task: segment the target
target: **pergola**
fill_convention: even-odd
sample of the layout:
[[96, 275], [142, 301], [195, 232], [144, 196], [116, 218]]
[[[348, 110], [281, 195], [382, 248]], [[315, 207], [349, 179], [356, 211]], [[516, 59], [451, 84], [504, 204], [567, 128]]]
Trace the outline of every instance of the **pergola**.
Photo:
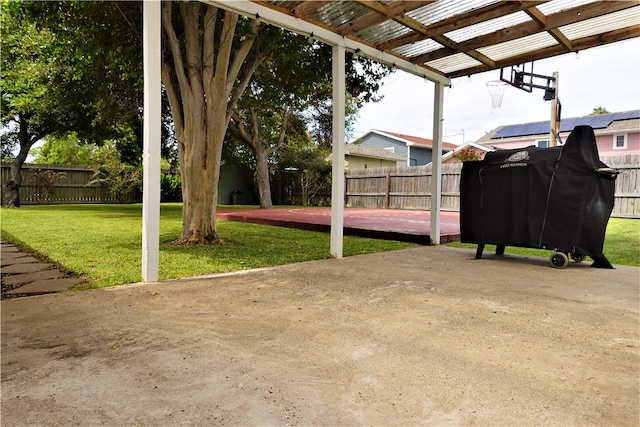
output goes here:
[[[333, 122], [333, 163], [331, 233], [330, 253], [337, 258], [342, 257], [344, 193], [345, 52], [350, 51], [434, 82], [433, 145], [433, 163], [431, 186], [431, 216], [430, 235], [432, 244], [440, 243], [440, 221], [442, 117], [444, 86], [450, 85], [450, 79], [530, 62], [640, 36], [640, 1], [551, 0], [547, 1], [455, 0], [357, 0], [350, 1], [232, 0], [198, 0], [203, 2], [281, 27], [331, 45], [333, 50]], [[159, 249], [160, 161], [160, 98], [161, 6], [159, 1], [144, 1], [144, 163], [142, 276], [144, 281], [158, 281]]]

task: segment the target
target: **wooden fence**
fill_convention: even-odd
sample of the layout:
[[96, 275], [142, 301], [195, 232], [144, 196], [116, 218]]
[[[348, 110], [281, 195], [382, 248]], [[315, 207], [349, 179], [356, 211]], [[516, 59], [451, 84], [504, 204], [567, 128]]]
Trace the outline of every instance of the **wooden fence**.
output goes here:
[[[96, 184], [89, 184], [93, 173], [91, 169], [76, 167], [60, 167], [26, 164], [21, 168], [22, 182], [19, 192], [21, 205], [46, 204], [121, 203], [129, 203], [139, 201], [134, 191], [118, 199], [112, 196], [106, 187]], [[65, 178], [58, 181], [53, 187], [49, 188], [38, 186], [34, 179], [34, 173], [38, 169], [44, 171], [60, 172], [64, 173]], [[4, 200], [5, 185], [11, 178], [10, 165], [1, 165], [2, 191], [2, 200]]]
[[[346, 206], [351, 207], [357, 207], [429, 210], [431, 201], [431, 165], [394, 168], [373, 168], [350, 170], [346, 175]], [[442, 195], [441, 206], [442, 210], [459, 211], [459, 188], [461, 163], [442, 165]]]
[[[346, 207], [358, 207], [430, 210], [431, 196], [431, 165], [396, 168], [373, 168], [348, 171], [346, 175]], [[640, 218], [640, 154], [627, 154], [623, 155], [602, 157], [602, 161], [609, 166], [621, 171], [616, 180], [615, 203], [612, 216], [617, 217]], [[461, 163], [442, 164], [442, 189], [441, 210], [446, 211], [459, 211], [460, 206], [459, 193]]]
[[620, 173], [616, 179], [615, 192], [615, 203], [612, 216], [617, 217], [640, 218], [640, 154], [622, 154], [624, 155], [602, 156], [601, 160], [608, 166], [618, 170]]
[[[398, 168], [374, 168], [351, 170], [346, 173], [346, 206], [351, 207], [362, 207], [429, 210], [431, 201], [431, 165]], [[21, 170], [23, 181], [20, 190], [20, 199], [22, 204], [120, 203], [104, 186], [89, 184], [93, 171], [89, 169], [77, 167], [53, 167], [26, 164]], [[612, 216], [617, 217], [640, 218], [640, 154], [624, 154], [613, 156], [602, 156], [602, 161], [609, 166], [621, 171], [616, 180], [615, 203]], [[442, 190], [441, 209], [445, 211], [459, 211], [459, 191], [461, 163], [442, 164]], [[36, 169], [64, 172], [66, 178], [60, 181], [49, 191], [38, 186], [33, 179], [33, 174]], [[2, 200], [4, 200], [4, 186], [10, 179], [10, 165], [1, 165]], [[124, 197], [124, 202], [139, 202], [139, 196], [133, 192]]]

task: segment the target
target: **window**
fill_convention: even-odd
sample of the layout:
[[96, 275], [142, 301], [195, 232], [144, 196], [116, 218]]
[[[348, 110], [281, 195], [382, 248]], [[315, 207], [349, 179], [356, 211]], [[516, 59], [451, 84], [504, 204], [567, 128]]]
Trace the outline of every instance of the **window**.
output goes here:
[[613, 149], [615, 150], [622, 149], [626, 149], [627, 147], [627, 135], [625, 134], [617, 134], [613, 136]]
[[395, 147], [385, 147], [384, 150], [391, 151], [389, 152], [395, 153]]
[[541, 148], [548, 148], [549, 146], [549, 140], [537, 140], [536, 143], [536, 147]]

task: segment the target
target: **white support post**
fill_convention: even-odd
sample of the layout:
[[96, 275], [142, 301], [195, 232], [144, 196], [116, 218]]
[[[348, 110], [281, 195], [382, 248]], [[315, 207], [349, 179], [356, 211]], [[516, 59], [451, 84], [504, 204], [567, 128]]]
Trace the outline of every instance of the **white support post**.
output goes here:
[[142, 252], [142, 279], [146, 282], [154, 282], [158, 280], [159, 262], [160, 180], [161, 138], [161, 2], [156, 0], [145, 0], [143, 6], [143, 48], [144, 94], [143, 167]]
[[434, 95], [433, 132], [432, 165], [431, 190], [430, 235], [431, 246], [440, 244], [440, 221], [441, 199], [441, 179], [442, 175], [441, 171], [442, 159], [442, 133], [444, 85], [439, 82], [435, 82]]
[[346, 63], [344, 46], [332, 46], [332, 55], [333, 118], [332, 127], [332, 184], [331, 207], [331, 225], [330, 254], [335, 258], [343, 258], [343, 234], [345, 194], [344, 156], [345, 150], [345, 93], [346, 89], [345, 76], [345, 67]]

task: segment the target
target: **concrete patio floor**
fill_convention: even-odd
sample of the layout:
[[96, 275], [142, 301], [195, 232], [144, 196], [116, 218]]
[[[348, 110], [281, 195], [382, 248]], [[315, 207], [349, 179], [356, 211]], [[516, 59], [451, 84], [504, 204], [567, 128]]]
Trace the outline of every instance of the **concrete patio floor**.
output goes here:
[[2, 301], [2, 402], [2, 425], [567, 425], [637, 425], [639, 417], [639, 268], [619, 266], [614, 270], [594, 269], [585, 264], [573, 264], [562, 270], [547, 267], [547, 259], [488, 255], [475, 261], [474, 251], [439, 246], [295, 264], [240, 273]]

